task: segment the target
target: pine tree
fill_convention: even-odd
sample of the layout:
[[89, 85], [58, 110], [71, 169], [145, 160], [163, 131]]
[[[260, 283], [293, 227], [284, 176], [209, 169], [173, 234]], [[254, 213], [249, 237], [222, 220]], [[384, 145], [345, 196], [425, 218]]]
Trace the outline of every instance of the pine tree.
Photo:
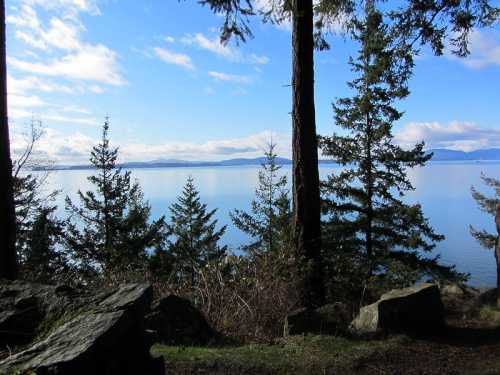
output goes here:
[[437, 264], [437, 259], [422, 258], [420, 251], [430, 252], [443, 237], [435, 233], [425, 217], [419, 204], [407, 205], [400, 199], [413, 187], [406, 174], [406, 169], [424, 165], [432, 157], [423, 151], [424, 143], [419, 143], [409, 150], [404, 150], [393, 143], [392, 126], [403, 114], [393, 106], [396, 100], [405, 98], [409, 93], [407, 85], [413, 66], [411, 51], [406, 45], [396, 45], [390, 29], [384, 22], [382, 13], [376, 10], [372, 2], [367, 2], [364, 19], [354, 21], [353, 38], [361, 45], [356, 59], [350, 59], [350, 64], [357, 77], [348, 84], [355, 94], [352, 98], [340, 98], [334, 106], [336, 124], [346, 131], [345, 135], [336, 134], [321, 139], [323, 153], [344, 167], [342, 171], [329, 177], [323, 184], [324, 199], [324, 213], [329, 217], [324, 226], [331, 242], [324, 248], [351, 253], [365, 269], [365, 274], [383, 276], [397, 284], [411, 284], [424, 275], [449, 277], [453, 274], [452, 270]]
[[226, 254], [227, 250], [226, 246], [219, 246], [218, 242], [226, 230], [226, 226], [216, 230], [217, 224], [217, 220], [212, 218], [217, 210], [207, 211], [207, 205], [200, 200], [199, 193], [196, 189], [193, 178], [189, 177], [183, 189], [182, 195], [178, 197], [177, 202], [170, 206], [171, 218], [170, 222], [167, 226], [167, 232], [169, 236], [168, 245], [169, 250], [173, 256], [178, 277], [182, 280], [189, 281], [194, 284], [196, 280], [196, 270], [199, 269], [212, 261], [220, 261]]
[[65, 270], [67, 262], [63, 253], [57, 247], [60, 241], [64, 229], [64, 225], [63, 221], [59, 220], [54, 216], [55, 206], [51, 207], [44, 206], [40, 208], [35, 218], [31, 224], [25, 236], [26, 242], [21, 255], [22, 270], [24, 275], [31, 279], [43, 282], [47, 282], [53, 279], [59, 273]]
[[66, 208], [70, 215], [67, 232], [66, 243], [72, 257], [79, 261], [82, 270], [91, 272], [100, 271], [109, 272], [133, 269], [144, 266], [148, 257], [147, 250], [153, 248], [162, 241], [162, 232], [164, 224], [163, 217], [149, 224], [151, 208], [148, 203], [144, 202], [143, 195], [138, 182], [132, 182], [130, 171], [123, 171], [117, 164], [118, 148], [110, 148], [108, 135], [109, 127], [109, 121], [107, 117], [103, 127], [102, 139], [100, 143], [92, 149], [90, 161], [97, 171], [94, 175], [87, 177], [96, 190], [84, 192], [78, 191], [80, 206], [73, 203], [70, 198], [66, 196]]
[[496, 226], [497, 234], [492, 234], [483, 229], [478, 231], [474, 226], [470, 225], [470, 231], [472, 236], [477, 239], [481, 246], [487, 249], [494, 249], [494, 253], [496, 262], [497, 280], [497, 306], [500, 307], [500, 240], [499, 242], [500, 234], [500, 180], [481, 175], [482, 179], [487, 186], [492, 187], [495, 191], [495, 195], [492, 197], [488, 197], [479, 192], [473, 187], [471, 188], [473, 197], [481, 210], [494, 217]]
[[[243, 41], [252, 34], [249, 24], [248, 16], [258, 14], [263, 15], [264, 20], [279, 23], [292, 19], [292, 90], [293, 106], [292, 110], [293, 190], [293, 216], [295, 244], [297, 254], [303, 261], [301, 296], [303, 306], [311, 308], [324, 304], [324, 281], [322, 276], [320, 191], [314, 97], [314, 48], [325, 49], [328, 45], [323, 37], [323, 32], [341, 19], [349, 19], [360, 2], [352, 0], [335, 1], [327, 0], [272, 0], [265, 2], [253, 0], [199, 0], [200, 4], [210, 7], [213, 12], [222, 16], [221, 39], [225, 43], [232, 35]], [[476, 27], [484, 27], [496, 22], [500, 13], [500, 9], [492, 6], [486, 0], [468, 1], [456, 1], [440, 0], [418, 1], [410, 0], [397, 5], [397, 9], [389, 13], [395, 22], [401, 39], [408, 41], [412, 45], [417, 43], [430, 44], [437, 55], [442, 54], [448, 30], [454, 36], [448, 38], [451, 45], [457, 48], [453, 52], [461, 56], [468, 55], [468, 33]]]
[[[13, 164], [13, 188], [16, 218], [16, 227], [17, 231], [16, 242], [17, 251], [22, 259], [24, 257], [23, 253], [27, 250], [26, 246], [28, 235], [32, 234], [32, 226], [40, 214], [49, 207], [49, 202], [53, 201], [59, 192], [57, 190], [49, 192], [45, 191], [44, 187], [50, 172], [51, 161], [44, 158], [36, 157], [36, 150], [38, 143], [44, 134], [41, 122], [32, 119], [30, 123], [28, 132], [25, 134], [26, 146], [23, 151]], [[32, 170], [37, 170], [36, 174]]]
[[291, 238], [291, 218], [290, 201], [287, 186], [288, 183], [286, 175], [280, 175], [281, 166], [277, 164], [275, 149], [275, 144], [271, 143], [265, 153], [265, 161], [262, 165], [258, 175], [259, 184], [255, 191], [255, 197], [251, 204], [251, 209], [250, 213], [240, 210], [234, 210], [230, 215], [234, 225], [239, 229], [252, 237], [253, 242], [248, 245], [243, 246], [243, 249], [251, 255], [256, 256], [263, 254], [272, 253], [285, 246], [289, 246]]

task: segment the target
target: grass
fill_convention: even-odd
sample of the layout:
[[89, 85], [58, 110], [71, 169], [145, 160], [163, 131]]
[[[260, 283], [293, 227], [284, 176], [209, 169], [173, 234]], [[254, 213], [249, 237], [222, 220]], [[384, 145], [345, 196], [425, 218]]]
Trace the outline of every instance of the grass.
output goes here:
[[486, 325], [490, 327], [500, 327], [500, 308], [486, 305], [480, 308], [479, 313], [479, 319]]
[[154, 345], [151, 352], [155, 355], [163, 356], [168, 366], [180, 373], [183, 368], [188, 374], [190, 370], [204, 368], [219, 369], [218, 373], [234, 373], [238, 372], [249, 373], [298, 374], [320, 374], [333, 369], [346, 369], [354, 366], [359, 359], [364, 358], [379, 350], [388, 350], [394, 347], [403, 340], [402, 336], [384, 340], [360, 341], [331, 336], [293, 336], [273, 344], [249, 344], [241, 346], [211, 347], [187, 347]]

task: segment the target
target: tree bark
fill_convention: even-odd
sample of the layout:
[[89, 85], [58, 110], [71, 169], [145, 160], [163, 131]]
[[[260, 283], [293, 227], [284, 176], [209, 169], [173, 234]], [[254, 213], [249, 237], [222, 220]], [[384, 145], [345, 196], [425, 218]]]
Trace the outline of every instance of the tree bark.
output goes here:
[[497, 272], [497, 282], [496, 287], [497, 285], [496, 293], [497, 299], [496, 303], [498, 308], [500, 308], [500, 203], [497, 204], [495, 220], [496, 224], [497, 232], [498, 233], [497, 238], [495, 249], [496, 270]]
[[15, 243], [16, 229], [14, 200], [13, 195], [12, 163], [10, 153], [10, 145], [7, 110], [7, 83], [6, 68], [5, 1], [0, 0], [0, 47], [1, 51], [0, 62], [0, 88], [1, 92], [0, 115], [1, 119], [0, 128], [0, 233], [2, 233], [0, 239], [0, 278], [13, 279], [17, 278], [17, 267]]
[[293, 52], [293, 76], [292, 80], [293, 96], [293, 205], [294, 211], [293, 220], [297, 254], [303, 263], [301, 289], [303, 306], [307, 308], [313, 308], [324, 304], [324, 287], [321, 262], [320, 194], [319, 187], [318, 156], [318, 149], [315, 119], [314, 90], [314, 74], [313, 5], [312, 0], [293, 0], [293, 32], [292, 36]]

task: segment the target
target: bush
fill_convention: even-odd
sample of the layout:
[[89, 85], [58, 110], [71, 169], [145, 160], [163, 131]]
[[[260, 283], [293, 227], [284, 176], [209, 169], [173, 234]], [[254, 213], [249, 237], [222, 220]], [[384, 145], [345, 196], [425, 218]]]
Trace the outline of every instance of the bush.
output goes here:
[[282, 336], [284, 321], [288, 313], [298, 307], [298, 293], [292, 282], [294, 273], [293, 259], [291, 260], [286, 251], [251, 258], [232, 255], [219, 262], [212, 262], [200, 269], [196, 269], [197, 276], [194, 285], [189, 283], [175, 284], [167, 280], [155, 280], [153, 284], [158, 297], [172, 293], [191, 300], [204, 314], [212, 327], [224, 335], [243, 341], [268, 341], [274, 338]]

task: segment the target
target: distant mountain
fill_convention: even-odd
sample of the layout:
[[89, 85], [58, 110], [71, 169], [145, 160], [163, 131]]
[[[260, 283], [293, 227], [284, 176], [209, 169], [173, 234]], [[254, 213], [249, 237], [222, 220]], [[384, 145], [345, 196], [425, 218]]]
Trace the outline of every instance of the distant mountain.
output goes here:
[[[130, 169], [137, 168], [164, 168], [187, 167], [225, 166], [261, 165], [265, 160], [265, 157], [259, 157], [257, 158], [238, 158], [219, 161], [190, 161], [175, 159], [164, 159], [162, 158], [146, 162], [128, 162], [121, 164], [121, 167]], [[427, 151], [433, 154], [432, 161], [463, 161], [486, 160], [500, 160], [500, 149], [487, 149], [468, 152], [445, 149], [432, 149]], [[93, 165], [74, 165], [72, 166], [57, 166], [50, 168], [57, 170], [76, 170], [93, 169]], [[289, 165], [293, 163], [290, 159], [278, 157], [276, 160], [278, 165]], [[331, 160], [320, 160], [319, 164], [336, 164]]]
[[487, 149], [471, 151], [469, 152], [453, 150], [445, 149], [432, 149], [428, 151], [433, 153], [432, 161], [464, 161], [487, 160], [500, 160], [500, 149], [493, 148], [495, 149]]
[[[120, 164], [121, 167], [133, 169], [134, 168], [164, 168], [187, 167], [221, 166], [232, 166], [255, 165], [260, 165], [265, 161], [265, 157], [261, 157], [257, 158], [239, 158], [220, 161], [188, 161], [176, 159], [158, 159], [146, 162], [128, 162]], [[77, 170], [94, 169], [93, 165], [74, 165], [72, 166], [55, 166], [50, 169], [58, 170]], [[276, 160], [277, 164], [284, 165], [292, 164], [291, 160], [284, 158], [277, 158]]]
[[[250, 159], [246, 158], [239, 158], [220, 161], [219, 164], [225, 166], [249, 165], [259, 165], [265, 162], [267, 158], [263, 157], [257, 157], [259, 158], [254, 158]], [[276, 159], [276, 163], [280, 165], [285, 165], [290, 164], [293, 162], [289, 159], [277, 157]]]
[[161, 159], [156, 159], [145, 163], [155, 164], [162, 163], [166, 163], [173, 164], [171, 163], [186, 164], [191, 162], [189, 161], [177, 159], [169, 159], [159, 158]]

